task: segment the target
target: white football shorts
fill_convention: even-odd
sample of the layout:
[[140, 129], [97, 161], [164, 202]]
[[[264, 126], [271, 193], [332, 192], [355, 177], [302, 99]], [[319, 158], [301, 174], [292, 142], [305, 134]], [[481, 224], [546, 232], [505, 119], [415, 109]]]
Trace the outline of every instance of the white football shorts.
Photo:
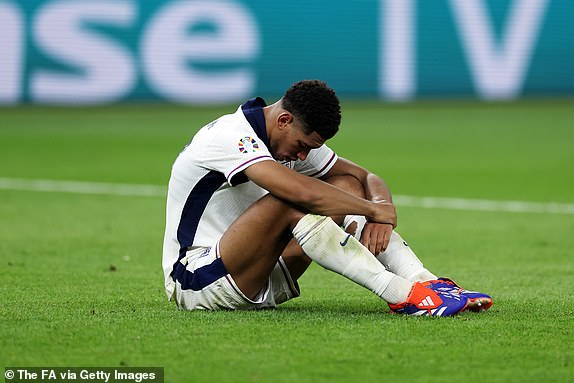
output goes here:
[[254, 300], [249, 299], [240, 291], [232, 277], [225, 269], [218, 252], [218, 243], [216, 246], [196, 248], [187, 252], [185, 257], [180, 261], [185, 266], [185, 270], [177, 277], [174, 297], [179, 308], [185, 310], [194, 310], [198, 309], [211, 310], [242, 310], [272, 308], [300, 295], [299, 287], [292, 279], [282, 258], [279, 259], [269, 278], [267, 285]]

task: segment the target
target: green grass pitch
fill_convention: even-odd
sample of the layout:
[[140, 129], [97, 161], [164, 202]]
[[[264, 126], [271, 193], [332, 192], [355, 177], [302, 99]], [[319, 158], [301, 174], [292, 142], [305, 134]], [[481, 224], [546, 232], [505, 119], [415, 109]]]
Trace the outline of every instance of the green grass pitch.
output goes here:
[[[466, 313], [454, 318], [410, 318], [391, 315], [386, 305], [368, 292], [314, 264], [300, 281], [303, 296], [274, 310], [258, 312], [182, 312], [164, 298], [161, 253], [164, 222], [164, 198], [28, 191], [0, 189], [0, 360], [5, 366], [164, 366], [166, 382], [426, 382], [437, 381], [494, 382], [574, 382], [573, 214], [437, 209], [398, 206], [399, 231], [433, 272], [453, 278], [465, 287], [491, 293], [495, 302], [489, 313]], [[395, 195], [442, 197], [569, 204], [574, 202], [574, 102], [545, 100], [510, 103], [432, 102], [398, 105], [356, 101], [343, 103], [343, 129], [330, 145], [341, 155], [362, 164], [384, 177]], [[198, 128], [223, 113], [233, 112], [236, 106], [199, 108], [163, 105], [126, 105], [91, 108], [16, 107], [0, 109], [0, 178], [64, 180], [113, 183], [166, 185], [174, 158]]]

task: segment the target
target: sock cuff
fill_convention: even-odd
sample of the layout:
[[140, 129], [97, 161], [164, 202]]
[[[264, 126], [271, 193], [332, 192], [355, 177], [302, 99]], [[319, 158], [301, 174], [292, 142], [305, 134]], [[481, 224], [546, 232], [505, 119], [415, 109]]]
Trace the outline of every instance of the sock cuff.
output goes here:
[[302, 247], [314, 234], [320, 230], [327, 224], [330, 219], [329, 217], [312, 214], [308, 214], [301, 218], [292, 231], [294, 237]]

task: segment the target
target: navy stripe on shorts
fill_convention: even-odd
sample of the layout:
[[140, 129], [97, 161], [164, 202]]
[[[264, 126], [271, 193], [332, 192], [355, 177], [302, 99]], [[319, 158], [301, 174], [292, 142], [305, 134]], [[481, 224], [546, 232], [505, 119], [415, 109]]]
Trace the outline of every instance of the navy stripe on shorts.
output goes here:
[[174, 278], [181, 283], [181, 290], [187, 290], [200, 291], [205, 287], [228, 274], [228, 273], [223, 263], [221, 258], [217, 258], [211, 263], [201, 267], [192, 272], [188, 270], [180, 263], [181, 267], [185, 270], [177, 270], [181, 272]]

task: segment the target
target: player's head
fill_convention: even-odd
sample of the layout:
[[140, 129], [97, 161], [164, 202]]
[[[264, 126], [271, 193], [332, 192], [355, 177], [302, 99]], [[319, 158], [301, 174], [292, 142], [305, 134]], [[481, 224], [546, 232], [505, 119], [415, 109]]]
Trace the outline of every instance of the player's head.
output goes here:
[[334, 90], [329, 87], [325, 82], [318, 80], [303, 80], [293, 84], [285, 93], [282, 99], [282, 107], [286, 110], [291, 113], [301, 122], [303, 130], [306, 134], [310, 134], [314, 131], [326, 140], [332, 138], [338, 131], [341, 120], [341, 113], [339, 100]]

